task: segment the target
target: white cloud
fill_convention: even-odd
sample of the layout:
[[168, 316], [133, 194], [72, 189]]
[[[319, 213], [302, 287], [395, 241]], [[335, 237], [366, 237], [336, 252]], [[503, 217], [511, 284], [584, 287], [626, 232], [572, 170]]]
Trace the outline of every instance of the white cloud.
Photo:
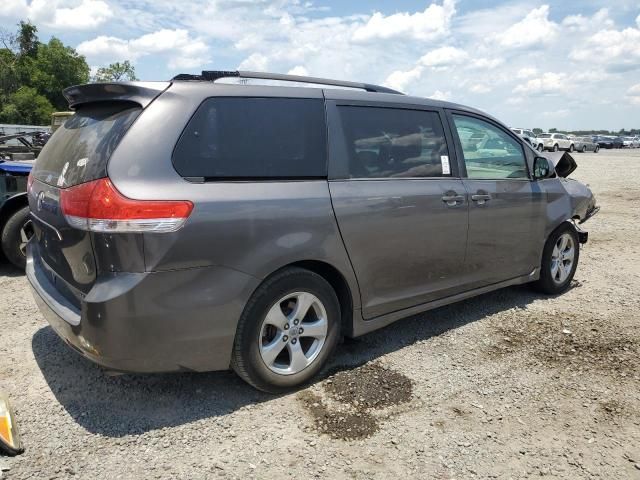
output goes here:
[[433, 67], [447, 67], [460, 64], [465, 63], [469, 56], [466, 51], [455, 47], [445, 46], [433, 50], [421, 57], [420, 62], [423, 65]]
[[623, 30], [607, 29], [599, 31], [591, 36], [583, 43], [571, 51], [570, 58], [578, 62], [588, 62], [591, 64], [595, 63], [617, 67], [623, 67], [631, 68], [640, 66], [640, 29], [630, 27]]
[[260, 71], [267, 71], [268, 69], [269, 59], [265, 56], [258, 53], [254, 53], [245, 59], [239, 64], [238, 68], [239, 70]]
[[524, 79], [529, 78], [537, 74], [537, 69], [532, 67], [523, 67], [518, 70], [516, 74], [516, 77], [520, 79]]
[[513, 25], [504, 32], [496, 36], [499, 44], [506, 48], [525, 48], [537, 46], [541, 44], [547, 44], [554, 40], [557, 35], [559, 29], [557, 24], [549, 20], [549, 5], [543, 5], [540, 7], [532, 10], [527, 14], [525, 18]]
[[485, 84], [479, 83], [480, 84], [475, 84], [471, 86], [469, 90], [474, 93], [483, 94], [488, 93], [493, 90], [490, 86]]
[[503, 64], [505, 60], [502, 58], [476, 58], [471, 61], [470, 68], [480, 69], [491, 70]]
[[364, 25], [357, 28], [353, 34], [353, 40], [358, 42], [379, 39], [388, 39], [396, 37], [403, 37], [418, 40], [431, 40], [445, 36], [449, 31], [451, 19], [455, 13], [455, 0], [444, 0], [441, 5], [432, 3], [422, 12], [411, 13], [403, 12], [386, 16], [379, 12], [375, 12]]
[[571, 111], [568, 109], [560, 109], [556, 110], [552, 110], [543, 112], [542, 114], [544, 117], [555, 118], [564, 118], [570, 115]]
[[639, 83], [632, 86], [627, 90], [626, 95], [633, 104], [640, 105], [640, 83]]
[[77, 51], [92, 61], [101, 61], [105, 63], [126, 59], [135, 61], [144, 56], [155, 54], [163, 54], [169, 56], [168, 67], [172, 70], [183, 68], [188, 68], [200, 66], [208, 62], [209, 48], [201, 39], [192, 39], [186, 29], [169, 30], [163, 29], [129, 40], [108, 36], [100, 36], [77, 45]]
[[564, 73], [559, 73], [547, 72], [539, 77], [528, 80], [526, 83], [518, 85], [513, 89], [513, 93], [520, 93], [532, 95], [555, 95], [567, 92], [571, 87], [571, 86], [568, 80], [568, 75]]
[[412, 69], [407, 71], [398, 70], [391, 73], [387, 78], [384, 83], [387, 86], [393, 89], [398, 90], [404, 92], [407, 86], [417, 80], [421, 77], [423, 71], [423, 67], [417, 66]]
[[576, 71], [569, 74], [562, 72], [546, 72], [539, 76], [531, 79], [522, 84], [517, 85], [512, 92], [533, 96], [541, 96], [566, 94], [587, 86], [593, 86], [610, 78], [610, 76], [604, 72], [597, 70], [583, 72]]
[[287, 74], [291, 75], [308, 76], [309, 76], [309, 72], [304, 66], [298, 65], [288, 71]]
[[566, 28], [572, 31], [578, 31], [583, 32], [596, 30], [605, 27], [609, 28], [614, 26], [614, 22], [609, 17], [609, 12], [607, 8], [602, 8], [595, 13], [592, 17], [586, 17], [581, 14], [571, 15], [564, 18], [562, 22], [562, 27]]
[[428, 96], [428, 97], [435, 100], [448, 101], [451, 97], [451, 92], [449, 91], [445, 91], [437, 90], [432, 94]]
[[23, 0], [6, 0], [0, 11], [0, 17], [28, 19], [37, 25], [41, 24], [52, 29], [62, 29], [85, 30], [93, 29], [103, 24], [108, 20], [112, 18], [114, 14], [111, 8], [104, 0], [84, 0], [72, 2], [67, 2], [60, 0], [34, 0], [30, 2]]

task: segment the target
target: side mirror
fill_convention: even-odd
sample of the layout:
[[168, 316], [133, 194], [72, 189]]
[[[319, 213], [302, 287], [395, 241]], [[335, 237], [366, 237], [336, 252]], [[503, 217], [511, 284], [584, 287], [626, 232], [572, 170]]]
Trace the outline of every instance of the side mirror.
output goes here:
[[548, 178], [552, 176], [554, 172], [553, 166], [546, 157], [535, 157], [534, 161], [533, 176], [535, 180], [538, 180]]

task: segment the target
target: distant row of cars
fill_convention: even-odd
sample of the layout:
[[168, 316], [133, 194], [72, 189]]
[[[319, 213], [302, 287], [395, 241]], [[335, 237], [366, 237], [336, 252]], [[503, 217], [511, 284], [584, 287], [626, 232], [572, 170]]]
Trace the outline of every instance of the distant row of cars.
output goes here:
[[558, 133], [546, 133], [536, 134], [531, 130], [520, 128], [512, 128], [512, 131], [529, 143], [532, 147], [539, 151], [558, 151], [563, 150], [572, 152], [576, 151], [584, 153], [590, 151], [597, 153], [600, 148], [610, 149], [615, 148], [640, 148], [640, 137], [619, 137], [599, 135], [585, 136], [580, 137], [574, 135]]

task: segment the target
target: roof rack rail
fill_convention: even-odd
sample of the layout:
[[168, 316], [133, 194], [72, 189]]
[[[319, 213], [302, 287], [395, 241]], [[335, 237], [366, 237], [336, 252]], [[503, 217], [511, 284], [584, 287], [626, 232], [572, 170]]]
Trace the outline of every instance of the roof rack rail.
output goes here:
[[201, 75], [187, 74], [179, 74], [172, 78], [172, 80], [185, 80], [208, 81], [214, 82], [219, 79], [236, 77], [240, 78], [283, 81], [325, 85], [361, 89], [369, 92], [399, 94], [403, 95], [401, 92], [382, 86], [372, 84], [313, 77], [263, 72], [243, 71], [202, 71]]

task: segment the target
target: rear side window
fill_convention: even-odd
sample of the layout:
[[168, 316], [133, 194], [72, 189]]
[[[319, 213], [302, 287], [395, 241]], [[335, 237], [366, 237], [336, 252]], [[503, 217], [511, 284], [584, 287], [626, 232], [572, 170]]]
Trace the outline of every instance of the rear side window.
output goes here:
[[326, 148], [326, 132], [323, 101], [319, 99], [254, 98], [209, 98], [201, 105], [187, 125], [175, 148], [173, 156], [174, 167], [179, 174], [186, 177], [203, 177], [209, 179], [239, 179], [306, 178], [327, 177]]
[[38, 156], [33, 172], [35, 178], [45, 183], [63, 188], [94, 180], [107, 176], [107, 161], [122, 138], [142, 109], [138, 104], [118, 102], [116, 103], [99, 103], [82, 106], [57, 129]]
[[438, 177], [451, 174], [447, 147], [440, 118], [437, 112], [432, 112], [391, 108], [340, 106], [338, 109], [344, 132], [348, 158], [348, 173], [351, 178], [385, 178]]

